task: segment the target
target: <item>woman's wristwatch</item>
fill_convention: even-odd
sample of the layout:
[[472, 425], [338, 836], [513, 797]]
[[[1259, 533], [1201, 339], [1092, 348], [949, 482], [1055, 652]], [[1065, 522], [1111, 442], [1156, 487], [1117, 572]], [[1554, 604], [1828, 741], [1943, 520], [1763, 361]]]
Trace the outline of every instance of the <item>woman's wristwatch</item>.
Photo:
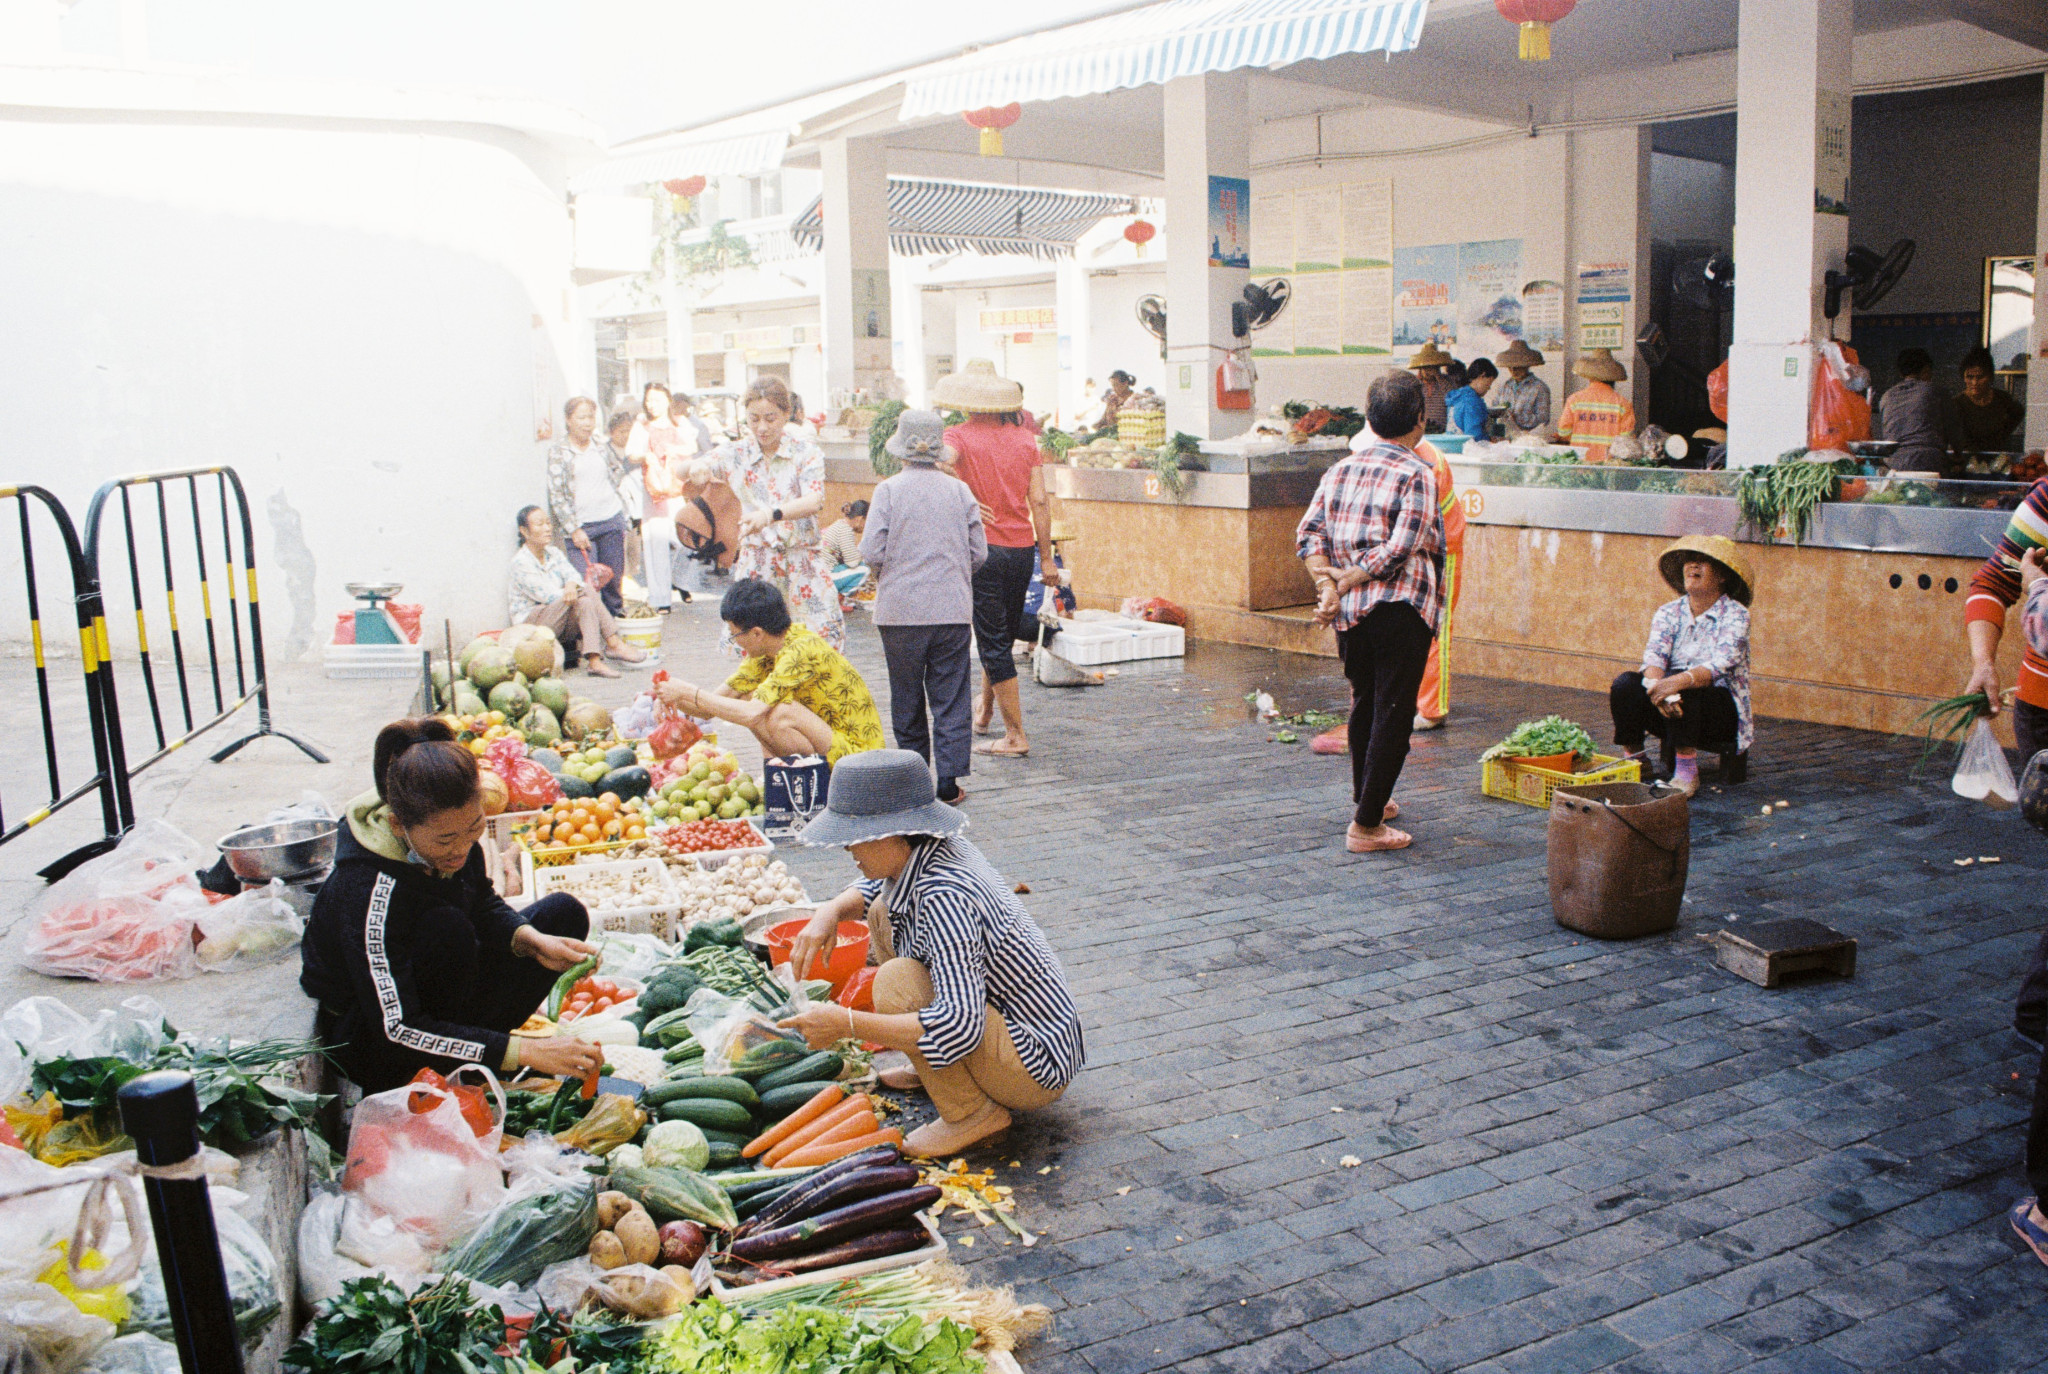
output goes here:
[[771, 523], [777, 523], [782, 522], [784, 518], [782, 509], [779, 505], [772, 509], [771, 516]]

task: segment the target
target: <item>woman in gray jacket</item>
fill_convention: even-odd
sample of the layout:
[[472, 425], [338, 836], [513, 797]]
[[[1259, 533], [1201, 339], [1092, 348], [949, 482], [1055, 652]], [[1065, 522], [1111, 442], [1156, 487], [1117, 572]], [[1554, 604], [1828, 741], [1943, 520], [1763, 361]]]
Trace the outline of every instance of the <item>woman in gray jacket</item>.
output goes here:
[[971, 752], [971, 638], [973, 574], [988, 558], [980, 507], [966, 484], [937, 468], [947, 456], [943, 419], [933, 410], [904, 411], [886, 448], [906, 466], [877, 486], [871, 499], [859, 554], [878, 579], [872, 617], [882, 638], [890, 685], [893, 726], [898, 747], [915, 752], [935, 765], [938, 799], [954, 803], [964, 796], [957, 781], [969, 772]]

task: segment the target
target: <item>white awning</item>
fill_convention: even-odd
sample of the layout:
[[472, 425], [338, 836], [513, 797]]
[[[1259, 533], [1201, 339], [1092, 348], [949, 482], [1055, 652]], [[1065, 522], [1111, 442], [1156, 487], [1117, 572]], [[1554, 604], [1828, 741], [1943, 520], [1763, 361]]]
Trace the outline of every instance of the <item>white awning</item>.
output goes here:
[[[992, 254], [1019, 254], [1047, 261], [1071, 254], [1075, 240], [1104, 217], [1134, 213], [1134, 202], [1126, 196], [892, 177], [888, 181], [889, 243], [894, 252], [908, 256], [971, 251]], [[816, 200], [790, 225], [796, 244], [814, 250], [822, 246], [822, 199]]]
[[779, 166], [789, 141], [786, 128], [710, 139], [681, 139], [612, 157], [571, 179], [571, 191], [626, 187], [697, 175], [755, 175]]
[[1418, 45], [1429, 0], [1163, 0], [1159, 4], [1002, 43], [907, 74], [901, 117], [906, 120], [1009, 104], [1072, 97], [1165, 82], [1173, 78], [1250, 67], [1268, 68], [1351, 53], [1409, 51]]

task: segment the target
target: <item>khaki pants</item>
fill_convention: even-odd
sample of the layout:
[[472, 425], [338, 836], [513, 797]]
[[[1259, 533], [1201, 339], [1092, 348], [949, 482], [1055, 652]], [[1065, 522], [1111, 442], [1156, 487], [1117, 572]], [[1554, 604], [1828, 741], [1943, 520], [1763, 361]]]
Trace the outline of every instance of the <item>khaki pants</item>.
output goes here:
[[579, 653], [586, 656], [602, 654], [610, 637], [616, 633], [616, 622], [598, 595], [584, 589], [572, 605], [564, 597], [530, 611], [526, 617], [527, 623], [543, 626], [551, 630], [572, 660]]
[[[915, 1048], [908, 1055], [941, 1117], [948, 1121], [962, 1121], [982, 1110], [991, 1099], [1005, 1108], [1030, 1110], [1044, 1107], [1059, 1098], [1064, 1090], [1049, 1090], [1038, 1083], [1022, 1063], [1006, 1023], [997, 1009], [987, 1007], [983, 1039], [966, 1057], [945, 1068], [933, 1068]], [[891, 958], [879, 967], [872, 990], [876, 1012], [896, 1016], [930, 1007], [936, 994], [926, 966], [912, 958]]]

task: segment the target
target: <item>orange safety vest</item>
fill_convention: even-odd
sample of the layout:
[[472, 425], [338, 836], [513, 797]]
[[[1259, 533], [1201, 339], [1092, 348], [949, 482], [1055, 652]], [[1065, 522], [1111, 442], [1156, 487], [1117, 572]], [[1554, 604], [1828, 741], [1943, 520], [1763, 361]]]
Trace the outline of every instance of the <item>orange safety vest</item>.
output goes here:
[[1635, 415], [1631, 404], [1606, 383], [1594, 381], [1568, 398], [1557, 429], [1563, 443], [1589, 447], [1587, 462], [1604, 463], [1607, 459], [1608, 445], [1616, 436], [1635, 431]]

